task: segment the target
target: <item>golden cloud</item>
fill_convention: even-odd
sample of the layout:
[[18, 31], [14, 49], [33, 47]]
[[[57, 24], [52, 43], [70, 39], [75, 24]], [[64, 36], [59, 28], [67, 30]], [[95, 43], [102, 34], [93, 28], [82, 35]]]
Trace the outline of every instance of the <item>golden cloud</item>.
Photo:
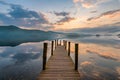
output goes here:
[[73, 0], [74, 3], [79, 3], [83, 6], [81, 7], [87, 8], [91, 8], [96, 6], [102, 3], [104, 3], [109, 1], [111, 0]]
[[87, 19], [87, 21], [95, 20], [106, 17], [111, 18], [113, 18], [117, 16], [120, 17], [119, 13], [120, 15], [120, 9], [118, 9], [116, 10], [108, 11], [103, 13], [100, 15], [96, 17], [92, 17]]

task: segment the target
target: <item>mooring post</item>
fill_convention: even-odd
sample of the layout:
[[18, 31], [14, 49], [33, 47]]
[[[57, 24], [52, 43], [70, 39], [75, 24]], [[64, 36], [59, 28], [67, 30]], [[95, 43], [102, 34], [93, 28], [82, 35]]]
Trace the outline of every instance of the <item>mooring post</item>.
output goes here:
[[68, 56], [70, 56], [70, 42], [68, 42]]
[[64, 45], [64, 39], [63, 41], [63, 47]]
[[51, 48], [51, 55], [53, 55], [53, 51], [54, 41], [52, 41]]
[[58, 38], [57, 40], [57, 47], [58, 45]]
[[43, 52], [43, 70], [47, 69], [46, 68], [46, 64], [47, 56], [47, 47], [48, 43], [44, 43]]
[[78, 70], [78, 44], [75, 44], [75, 70]]
[[[54, 45], [56, 44], [56, 41], [54, 39], [55, 44]], [[56, 46], [55, 47], [56, 49]]]
[[66, 41], [64, 41], [65, 48], [66, 50]]
[[65, 49], [67, 49], [67, 41], [65, 41]]
[[56, 39], [55, 41], [55, 50], [56, 48]]
[[56, 40], [56, 48], [58, 45], [58, 40]]
[[60, 41], [60, 47], [61, 45], [61, 39]]

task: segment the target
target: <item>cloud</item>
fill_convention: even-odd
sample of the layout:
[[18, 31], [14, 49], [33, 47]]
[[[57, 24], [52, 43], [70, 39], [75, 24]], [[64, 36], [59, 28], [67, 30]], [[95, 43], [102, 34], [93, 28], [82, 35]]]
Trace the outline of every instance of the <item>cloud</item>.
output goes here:
[[0, 21], [0, 25], [4, 24], [2, 23], [4, 22]]
[[0, 1], [0, 4], [6, 5], [10, 5], [10, 4], [3, 1]]
[[112, 17], [116, 16], [117, 13], [119, 16], [120, 12], [120, 9], [116, 9], [118, 10], [113, 10], [105, 12], [100, 15], [96, 17], [91, 17], [86, 20], [89, 21], [90, 21], [102, 18], [102, 17], [106, 17], [107, 16]]
[[58, 21], [57, 22], [56, 24], [61, 25], [67, 22], [69, 22], [73, 20], [75, 20], [75, 18], [71, 17], [66, 17], [68, 16], [65, 17]]
[[5, 5], [10, 6], [9, 12], [5, 14], [1, 13], [0, 14], [0, 21], [4, 24], [11, 25], [12, 24], [18, 26], [27, 26], [25, 27], [30, 26], [28, 27], [32, 26], [36, 26], [38, 24], [48, 24], [49, 23], [47, 19], [46, 19], [44, 14], [40, 12], [38, 14], [38, 12], [26, 9], [25, 9], [20, 5], [10, 4], [3, 1], [0, 1], [1, 4]]
[[97, 11], [92, 11], [89, 13], [97, 13]]
[[86, 20], [89, 21], [97, 19], [99, 17], [91, 17]]
[[80, 1], [81, 0], [73, 0], [74, 3], [76, 3]]
[[[61, 12], [55, 12], [54, 10], [54, 14], [59, 17], [60, 16], [59, 20], [55, 21], [57, 22], [52, 25], [56, 24], [59, 25], [63, 25], [64, 23], [69, 22], [75, 19], [76, 18], [70, 17], [70, 13], [68, 12], [63, 12], [65, 11]], [[61, 17], [62, 17], [62, 18], [61, 19]]]
[[67, 12], [55, 12], [53, 13], [57, 16], [67, 16], [71, 13]]
[[82, 6], [86, 8], [89, 8], [94, 7], [97, 2], [97, 0], [80, 0]]
[[120, 26], [120, 22], [116, 22], [116, 23], [113, 24], [116, 25]]
[[73, 0], [74, 3], [79, 3], [83, 6], [81, 7], [87, 8], [91, 8], [97, 6], [99, 4], [104, 3], [109, 1], [111, 0]]

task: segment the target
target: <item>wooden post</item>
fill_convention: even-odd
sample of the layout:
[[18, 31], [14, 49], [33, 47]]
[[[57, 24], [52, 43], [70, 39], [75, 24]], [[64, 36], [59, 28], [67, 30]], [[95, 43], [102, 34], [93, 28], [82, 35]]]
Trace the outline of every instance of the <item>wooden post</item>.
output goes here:
[[67, 49], [67, 41], [65, 41], [65, 49]]
[[57, 47], [58, 45], [58, 39], [57, 41]]
[[45, 70], [46, 66], [47, 54], [47, 47], [48, 43], [44, 43], [43, 52], [43, 70]]
[[51, 48], [51, 55], [53, 55], [53, 51], [54, 41], [52, 41]]
[[64, 47], [65, 45], [65, 39], [64, 41]]
[[68, 56], [70, 56], [70, 42], [68, 42]]
[[55, 50], [56, 48], [56, 39], [55, 41]]
[[57, 47], [59, 44], [59, 40], [57, 40]]
[[56, 41], [56, 48], [57, 46], [57, 39]]
[[78, 44], [75, 44], [75, 70], [78, 70]]
[[56, 46], [57, 48], [57, 43], [58, 43], [56, 39]]
[[61, 39], [60, 41], [60, 47], [61, 45]]
[[56, 46], [55, 43], [56, 44], [56, 40], [55, 42], [54, 46], [55, 44], [55, 49], [56, 47]]

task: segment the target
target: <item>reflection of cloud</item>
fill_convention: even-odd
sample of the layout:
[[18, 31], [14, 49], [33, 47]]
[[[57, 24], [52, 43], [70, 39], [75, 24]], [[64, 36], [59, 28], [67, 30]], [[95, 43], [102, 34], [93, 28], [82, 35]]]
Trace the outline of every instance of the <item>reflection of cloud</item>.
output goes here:
[[99, 55], [104, 58], [113, 60], [117, 60], [117, 59], [111, 56], [105, 55], [106, 54], [102, 55]]
[[2, 48], [0, 48], [0, 53], [3, 53], [4, 51], [4, 49]]
[[119, 13], [120, 15], [120, 9], [116, 9], [118, 10], [113, 10], [105, 12], [100, 15], [96, 17], [92, 17], [87, 19], [87, 21], [89, 21], [99, 19], [103, 17], [109, 16], [110, 18], [113, 17], [120, 16]]
[[89, 80], [87, 79], [92, 80], [118, 80], [117, 76], [118, 78], [118, 76], [116, 72], [115, 71], [108, 68], [103, 67], [99, 66], [98, 67], [95, 63], [87, 61], [85, 61], [81, 63], [80, 66], [80, 70], [82, 77], [81, 75], [81, 80]]
[[94, 53], [106, 59], [115, 60], [119, 60], [120, 55], [118, 55], [114, 53], [102, 52], [102, 53], [96, 50], [95, 52], [95, 50], [93, 51], [88, 50], [89, 53]]
[[[20, 45], [15, 47], [6, 47], [2, 48], [4, 49], [3, 53], [0, 54], [1, 57], [6, 58], [10, 58], [20, 53], [24, 54], [22, 53], [25, 53], [27, 56], [27, 54], [34, 55], [41, 54], [42, 52], [42, 43], [24, 43]], [[11, 55], [12, 55], [12, 56], [11, 57]]]
[[119, 75], [120, 75], [120, 67], [117, 67], [116, 69]]
[[18, 53], [16, 54], [11, 58], [18, 60], [15, 62], [24, 62], [28, 61], [32, 59], [36, 59], [40, 57], [41, 54], [39, 53], [36, 54], [30, 53], [25, 54], [27, 53]]
[[117, 67], [116, 70], [119, 75], [119, 77], [118, 77], [120, 80], [120, 67]]
[[89, 61], [85, 61], [83, 62], [79, 65], [84, 66], [89, 65], [93, 63]]
[[[116, 43], [112, 40], [113, 41], [108, 43], [105, 41], [109, 41], [110, 40], [108, 37], [108, 40], [106, 36], [102, 38], [106, 38], [104, 39], [106, 40], [100, 41], [97, 39], [90, 39], [92, 40], [91, 41], [88, 40], [89, 41], [82, 39], [86, 42], [83, 43], [80, 43], [81, 47], [86, 50], [92, 53], [98, 54], [99, 55], [108, 56], [112, 58], [116, 59], [120, 61], [120, 53], [119, 55], [120, 49], [118, 48], [114, 48], [114, 46], [120, 47], [119, 42], [116, 42]], [[93, 41], [96, 43], [90, 42], [92, 41]]]

